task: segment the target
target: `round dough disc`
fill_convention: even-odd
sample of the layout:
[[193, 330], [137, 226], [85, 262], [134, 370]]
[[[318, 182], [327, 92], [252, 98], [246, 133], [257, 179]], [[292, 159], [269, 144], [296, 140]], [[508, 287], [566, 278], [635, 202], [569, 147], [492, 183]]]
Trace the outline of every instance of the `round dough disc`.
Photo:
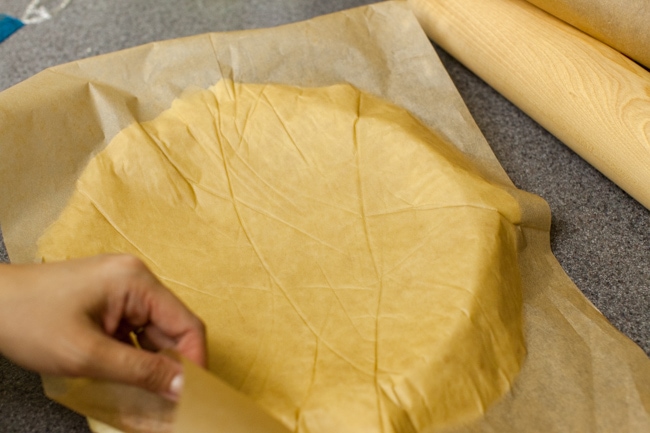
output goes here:
[[39, 242], [39, 253], [46, 262], [107, 252], [124, 252], [137, 255], [208, 325], [210, 370], [255, 400], [295, 432], [414, 432], [477, 416], [510, 387], [524, 357], [517, 247], [518, 204], [505, 190], [484, 180], [463, 156], [402, 109], [344, 84], [321, 88], [244, 84], [223, 80], [209, 89], [189, 91], [154, 120], [125, 128], [85, 169], [68, 206]]

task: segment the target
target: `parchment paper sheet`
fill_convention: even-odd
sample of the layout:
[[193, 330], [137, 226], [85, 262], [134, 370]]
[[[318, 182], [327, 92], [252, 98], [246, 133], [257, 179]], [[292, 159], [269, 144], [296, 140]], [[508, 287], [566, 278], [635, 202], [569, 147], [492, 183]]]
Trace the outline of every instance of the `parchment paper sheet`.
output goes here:
[[645, 0], [627, 0], [623, 1], [609, 0], [526, 0], [533, 4], [614, 48], [645, 66], [650, 68], [650, 3]]
[[[650, 428], [650, 362], [640, 349], [611, 326], [568, 279], [549, 249], [550, 214], [543, 200], [513, 188], [463, 104], [422, 30], [402, 2], [378, 4], [275, 29], [206, 35], [158, 43], [52, 68], [0, 94], [0, 178], [6, 188], [0, 196], [0, 219], [11, 260], [16, 263], [33, 261], [37, 238], [62, 210], [84, 165], [122, 129], [134, 121], [150, 120], [163, 111], [188, 87], [207, 88], [223, 77], [246, 82], [273, 82], [305, 86], [318, 86], [346, 82], [405, 108], [479, 164], [486, 177], [505, 186], [520, 203], [523, 211], [521, 269], [524, 286], [524, 319], [529, 355], [511, 393], [489, 409], [481, 420], [450, 430], [468, 432], [566, 432], [593, 431], [642, 432]], [[218, 431], [215, 424], [202, 430], [184, 408], [184, 402], [209, 403], [197, 396], [213, 390], [190, 378], [177, 410], [176, 432]], [[59, 398], [66, 398], [68, 381], [58, 389]]]
[[219, 81], [214, 87], [185, 94], [155, 120], [126, 127], [83, 171], [67, 208], [39, 240], [39, 256], [49, 262], [110, 252], [135, 254], [206, 323], [209, 370], [242, 391], [296, 432], [334, 433], [345, 430], [399, 432], [405, 424], [416, 430], [475, 417], [510, 389], [525, 357], [518, 252], [519, 205], [510, 194], [478, 177], [456, 148], [441, 141], [407, 112], [345, 84], [313, 88]]

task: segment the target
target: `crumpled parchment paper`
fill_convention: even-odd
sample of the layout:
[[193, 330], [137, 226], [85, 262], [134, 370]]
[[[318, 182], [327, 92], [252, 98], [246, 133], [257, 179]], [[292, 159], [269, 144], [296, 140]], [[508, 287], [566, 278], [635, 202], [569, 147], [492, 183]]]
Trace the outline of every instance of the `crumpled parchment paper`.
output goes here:
[[[243, 83], [274, 83], [310, 87], [347, 83], [407, 110], [446, 143], [455, 146], [486, 180], [508, 192], [519, 204], [518, 254], [522, 285], [524, 329], [528, 354], [510, 392], [473, 420], [448, 428], [452, 431], [514, 432], [641, 431], [650, 425], [650, 362], [641, 350], [611, 326], [570, 281], [549, 250], [550, 213], [543, 200], [514, 188], [497, 162], [412, 14], [403, 3], [382, 3], [273, 29], [206, 35], [152, 44], [50, 69], [0, 94], [0, 107], [12, 107], [0, 112], [0, 133], [3, 158], [0, 162], [0, 174], [5, 190], [0, 197], [0, 220], [12, 262], [29, 262], [37, 258], [37, 240], [58, 217], [72, 195], [77, 180], [91, 159], [127, 126], [156, 118], [188, 89], [206, 89], [224, 78]], [[212, 397], [221, 395], [218, 387], [202, 386], [205, 381], [192, 379], [193, 366], [186, 366], [187, 386], [176, 409], [140, 392], [136, 398], [149, 416], [162, 421], [175, 409], [172, 431], [214, 431], [217, 425], [191, 413], [209, 414]], [[86, 392], [80, 382], [57, 379], [47, 387], [50, 395], [74, 407], [82, 402], [71, 391]], [[110, 394], [96, 392], [97, 383], [89, 383], [91, 397], [110, 406]], [[138, 419], [139, 413], [119, 412], [114, 405], [111, 420]], [[118, 385], [113, 395], [125, 396]], [[420, 431], [440, 429], [437, 425]]]

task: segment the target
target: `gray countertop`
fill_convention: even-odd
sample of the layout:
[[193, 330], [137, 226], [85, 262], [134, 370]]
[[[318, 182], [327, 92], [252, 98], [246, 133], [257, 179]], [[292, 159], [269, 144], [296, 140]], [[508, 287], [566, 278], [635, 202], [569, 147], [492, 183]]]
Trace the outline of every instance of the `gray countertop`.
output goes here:
[[[592, 303], [620, 330], [650, 355], [650, 212], [443, 51], [435, 47], [468, 107], [508, 175], [519, 188], [538, 194], [549, 202], [553, 215], [551, 237], [552, 249], [566, 272]], [[266, 27], [307, 19], [322, 14], [371, 3], [357, 0], [300, 1], [280, 0], [74, 0], [49, 21], [24, 27], [0, 45], [0, 91], [5, 89], [51, 66], [154, 41], [210, 32]], [[0, 356], [0, 432], [87, 432], [83, 418], [43, 398], [38, 376], [16, 367]], [[0, 12], [20, 17], [30, 0], [0, 0]], [[0, 259], [7, 261], [4, 246], [0, 244]]]

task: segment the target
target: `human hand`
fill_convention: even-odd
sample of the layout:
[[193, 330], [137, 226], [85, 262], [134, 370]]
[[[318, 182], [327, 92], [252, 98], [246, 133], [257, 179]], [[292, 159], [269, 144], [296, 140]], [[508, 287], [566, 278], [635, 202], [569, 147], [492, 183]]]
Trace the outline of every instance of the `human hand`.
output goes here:
[[[45, 374], [112, 380], [141, 387], [175, 400], [182, 386], [182, 367], [178, 362], [162, 354], [151, 352], [163, 349], [172, 349], [205, 368], [206, 360], [205, 331], [202, 322], [162, 285], [139, 259], [126, 255], [106, 255], [42, 265], [0, 265], [0, 352], [14, 362], [26, 368]], [[129, 344], [129, 332], [139, 330], [138, 339], [144, 350], [140, 350]]]

